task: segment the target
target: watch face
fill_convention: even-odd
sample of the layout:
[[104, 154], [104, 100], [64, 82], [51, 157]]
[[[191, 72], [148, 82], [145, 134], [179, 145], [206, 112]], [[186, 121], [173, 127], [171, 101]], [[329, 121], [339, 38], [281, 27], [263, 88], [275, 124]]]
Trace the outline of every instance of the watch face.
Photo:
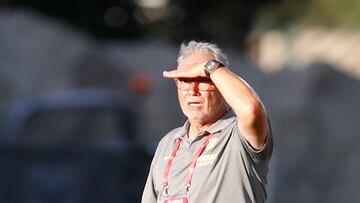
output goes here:
[[204, 70], [207, 76], [208, 76], [218, 68], [219, 67], [224, 65], [218, 61], [214, 59], [210, 60], [209, 60], [204, 67]]
[[209, 63], [206, 64], [206, 68], [210, 71], [211, 71], [218, 67], [219, 64], [220, 63], [215, 60], [211, 60], [207, 62]]

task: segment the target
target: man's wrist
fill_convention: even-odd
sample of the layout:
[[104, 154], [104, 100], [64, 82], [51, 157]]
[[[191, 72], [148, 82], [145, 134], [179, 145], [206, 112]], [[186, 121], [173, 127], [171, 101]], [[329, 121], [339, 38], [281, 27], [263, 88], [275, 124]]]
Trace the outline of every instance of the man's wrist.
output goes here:
[[224, 67], [224, 65], [220, 62], [214, 59], [212, 59], [208, 61], [204, 66], [204, 71], [207, 76], [210, 77], [210, 76], [214, 71], [220, 67]]

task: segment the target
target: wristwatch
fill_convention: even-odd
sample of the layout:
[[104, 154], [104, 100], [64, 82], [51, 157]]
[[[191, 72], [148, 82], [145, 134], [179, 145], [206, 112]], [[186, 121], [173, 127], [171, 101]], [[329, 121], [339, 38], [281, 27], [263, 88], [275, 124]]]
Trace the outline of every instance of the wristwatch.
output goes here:
[[211, 76], [209, 75], [212, 74], [217, 68], [225, 66], [222, 63], [214, 59], [211, 59], [213, 60], [209, 60], [206, 64], [205, 63], [204, 70], [207, 76]]

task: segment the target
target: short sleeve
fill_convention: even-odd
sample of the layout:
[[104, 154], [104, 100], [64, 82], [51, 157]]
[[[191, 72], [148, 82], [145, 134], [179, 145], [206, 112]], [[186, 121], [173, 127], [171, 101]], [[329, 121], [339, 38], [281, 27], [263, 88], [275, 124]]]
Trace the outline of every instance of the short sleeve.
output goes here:
[[259, 150], [255, 150], [241, 133], [238, 126], [238, 122], [236, 122], [234, 131], [240, 138], [242, 144], [248, 153], [254, 161], [259, 160], [269, 160], [271, 157], [273, 149], [273, 138], [271, 126], [270, 121], [271, 120], [267, 119], [268, 125], [268, 131], [266, 137], [264, 146]]

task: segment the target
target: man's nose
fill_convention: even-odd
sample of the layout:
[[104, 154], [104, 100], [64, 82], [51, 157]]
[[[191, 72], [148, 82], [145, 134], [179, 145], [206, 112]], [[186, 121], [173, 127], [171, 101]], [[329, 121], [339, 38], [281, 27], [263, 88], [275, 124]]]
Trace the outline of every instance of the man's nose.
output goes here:
[[199, 83], [195, 81], [192, 81], [190, 84], [190, 86], [188, 90], [189, 91], [198, 92], [199, 90], [199, 86], [198, 88]]

